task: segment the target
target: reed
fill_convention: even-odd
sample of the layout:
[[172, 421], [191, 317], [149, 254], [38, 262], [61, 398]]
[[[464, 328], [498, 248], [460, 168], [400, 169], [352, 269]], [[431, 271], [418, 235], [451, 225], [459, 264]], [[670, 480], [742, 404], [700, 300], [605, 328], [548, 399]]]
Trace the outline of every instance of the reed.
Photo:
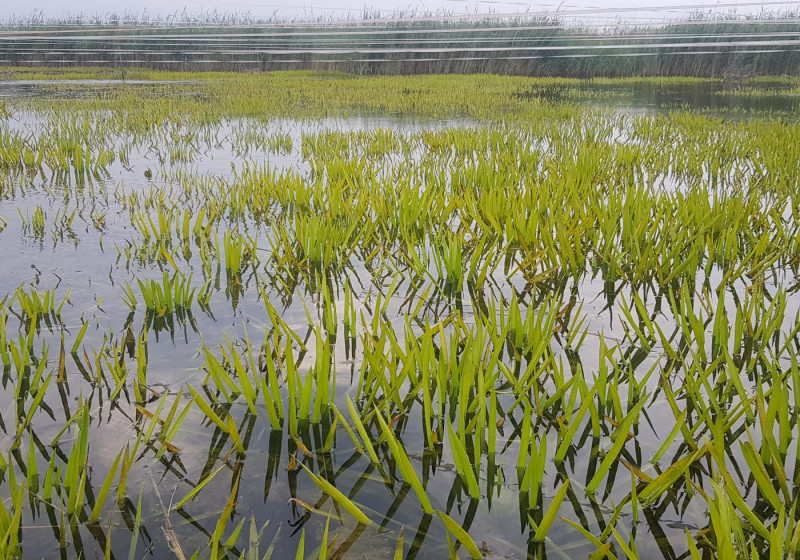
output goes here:
[[[482, 73], [574, 77], [607, 76], [715, 76], [737, 82], [750, 76], [781, 74], [798, 64], [794, 52], [764, 41], [763, 35], [783, 39], [796, 30], [796, 12], [791, 10], [734, 13], [728, 10], [698, 11], [666, 24], [617, 22], [597, 26], [591, 21], [571, 21], [559, 12], [548, 14], [457, 14], [402, 9], [394, 12], [368, 10], [342, 18], [312, 17], [290, 22], [274, 16], [265, 19], [235, 13], [174, 14], [162, 22], [147, 13], [52, 19], [37, 14], [29, 22], [22, 18], [6, 23], [8, 37], [0, 43], [4, 60], [21, 67], [36, 65], [71, 66], [70, 74], [78, 79], [90, 74], [82, 67], [94, 62], [105, 76], [140, 78], [154, 75], [149, 69], [174, 68], [189, 72], [230, 70], [267, 71], [282, 69], [381, 74]], [[286, 149], [286, 142], [278, 135], [268, 142], [275, 148]], [[43, 37], [39, 31], [43, 27], [52, 31]], [[33, 69], [29, 75], [41, 75], [41, 70]]]

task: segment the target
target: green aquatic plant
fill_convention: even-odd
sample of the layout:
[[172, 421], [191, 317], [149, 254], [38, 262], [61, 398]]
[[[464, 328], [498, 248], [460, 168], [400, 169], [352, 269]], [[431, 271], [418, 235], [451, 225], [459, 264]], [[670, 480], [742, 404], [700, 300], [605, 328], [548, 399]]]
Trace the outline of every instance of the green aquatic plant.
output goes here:
[[[148, 311], [160, 316], [178, 311], [186, 312], [190, 310], [198, 288], [192, 286], [191, 277], [186, 278], [177, 274], [171, 277], [165, 273], [161, 282], [154, 280], [137, 280], [144, 305]], [[135, 306], [136, 300], [129, 286], [127, 293], [129, 293], [128, 306]]]
[[[607, 99], [607, 92], [581, 93], [592, 84], [485, 76], [392, 78], [266, 72], [258, 75], [191, 75], [192, 84], [142, 84], [135, 94], [118, 84], [65, 98], [10, 99], [14, 129], [0, 125], [0, 212], [8, 219], [0, 239], [10, 266], [0, 304], [0, 358], [5, 388], [0, 424], [8, 445], [0, 463], [4, 543], [27, 554], [40, 554], [32, 535], [71, 558], [122, 550], [244, 557], [271, 539], [273, 556], [319, 555], [464, 553], [599, 557], [794, 556], [798, 549], [796, 414], [799, 382], [797, 125], [783, 118], [733, 119], [683, 110], [661, 114], [634, 114], [578, 105], [581, 99]], [[399, 114], [390, 122], [316, 119], [377, 108]], [[292, 524], [279, 533], [265, 521], [287, 513]], [[646, 87], [652, 83], [620, 81], [602, 87]], [[682, 526], [666, 523], [670, 511], [680, 512]], [[556, 87], [562, 100], [541, 98]]]

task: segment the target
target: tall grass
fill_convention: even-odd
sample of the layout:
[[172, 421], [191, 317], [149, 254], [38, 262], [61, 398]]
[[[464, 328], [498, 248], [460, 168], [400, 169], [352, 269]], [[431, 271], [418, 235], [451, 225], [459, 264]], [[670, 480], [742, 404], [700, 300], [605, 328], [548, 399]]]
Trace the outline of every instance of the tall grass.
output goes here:
[[[755, 15], [718, 12], [688, 14], [674, 22], [633, 25], [622, 20], [616, 24], [593, 24], [592, 20], [569, 22], [557, 13], [508, 16], [449, 17], [445, 14], [427, 14], [348, 21], [253, 22], [242, 24], [228, 24], [216, 14], [206, 14], [186, 24], [162, 24], [134, 18], [129, 24], [120, 24], [117, 18], [44, 24], [38, 22], [7, 24], [0, 40], [0, 57], [8, 65], [105, 66], [111, 75], [125, 80], [131, 67], [198, 71], [217, 70], [331, 70], [365, 75], [386, 74], [482, 73], [568, 77], [627, 76], [707, 76], [739, 80], [748, 76], [796, 73], [799, 58], [793, 41], [797, 28], [797, 13], [762, 11]], [[238, 20], [237, 14], [229, 14], [231, 22]]]

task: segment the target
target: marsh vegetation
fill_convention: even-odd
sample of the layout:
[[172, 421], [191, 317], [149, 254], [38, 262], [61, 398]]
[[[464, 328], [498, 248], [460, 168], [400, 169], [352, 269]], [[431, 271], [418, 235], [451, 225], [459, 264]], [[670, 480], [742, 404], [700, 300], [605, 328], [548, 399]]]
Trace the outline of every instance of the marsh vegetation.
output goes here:
[[606, 9], [570, 9], [512, 14], [425, 13], [412, 10], [366, 12], [343, 19], [301, 19], [296, 21], [215, 13], [193, 16], [185, 13], [161, 20], [151, 20], [148, 13], [66, 18], [60, 21], [38, 17], [0, 22], [0, 65], [115, 68], [124, 75], [125, 69], [146, 67], [158, 70], [205, 71], [274, 71], [297, 70], [336, 71], [364, 75], [481, 73], [582, 78], [664, 76], [723, 78], [736, 82], [751, 76], [797, 75], [800, 70], [800, 21], [797, 10], [724, 11], [722, 3], [717, 10], [699, 11], [669, 21], [665, 7], [647, 6], [645, 11], [661, 12], [664, 17], [652, 22], [629, 7], [614, 15]]
[[[341, 74], [187, 75], [134, 71], [130, 77], [180, 83], [58, 83], [63, 78], [103, 77], [103, 73], [3, 69], [12, 79], [49, 80], [34, 95], [0, 100], [0, 364], [0, 556], [77, 558], [443, 558], [792, 558], [799, 552], [800, 326], [800, 131], [792, 113], [697, 109], [684, 105], [631, 111], [622, 92], [656, 83], [675, 87], [687, 81], [609, 82], [595, 89], [577, 81], [479, 76], [360, 78]], [[770, 84], [769, 96], [791, 99], [797, 83]], [[758, 97], [763, 90], [751, 85], [711, 95]]]

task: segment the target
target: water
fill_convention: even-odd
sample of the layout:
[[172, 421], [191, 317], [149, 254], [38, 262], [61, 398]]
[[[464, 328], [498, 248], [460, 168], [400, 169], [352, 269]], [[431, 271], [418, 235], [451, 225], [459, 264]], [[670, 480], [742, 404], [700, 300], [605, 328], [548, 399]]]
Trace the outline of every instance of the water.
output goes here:
[[719, 81], [703, 81], [678, 83], [634, 82], [622, 85], [616, 84], [610, 85], [588, 82], [576, 85], [533, 88], [528, 95], [532, 98], [539, 98], [551, 101], [576, 101], [603, 108], [611, 107], [632, 114], [665, 114], [671, 111], [689, 111], [732, 118], [743, 118], [749, 115], [754, 115], [795, 118], [800, 107], [800, 95], [786, 93], [786, 85], [779, 82], [734, 83]]
[[[84, 80], [59, 80], [56, 89], [52, 80], [6, 80], [0, 81], [0, 98], [16, 99], [29, 98], [37, 98], [53, 96], [62, 98], [76, 93], [86, 97], [96, 94], [97, 90], [107, 89], [113, 86], [120, 86], [135, 89], [139, 86], [153, 86], [166, 85], [170, 86], [191, 84], [193, 82], [176, 80], [172, 81], [154, 80], [96, 79], [88, 79]], [[55, 92], [54, 89], [58, 90], [60, 94]]]
[[[242, 217], [229, 197], [250, 169], [265, 169], [310, 186], [321, 171], [328, 187], [344, 177], [343, 196], [358, 186], [356, 175], [337, 176], [328, 153], [311, 151], [314, 136], [339, 131], [348, 142], [356, 135], [390, 131], [396, 136], [382, 145], [375, 139], [351, 146], [355, 159], [365, 162], [363, 172], [383, 186], [415, 174], [410, 167], [427, 165], [447, 177], [447, 189], [457, 189], [458, 157], [425, 164], [433, 149], [423, 142], [424, 134], [498, 126], [502, 132], [547, 155], [550, 145], [525, 125], [365, 116], [348, 119], [247, 119], [153, 130], [143, 139], [117, 132], [108, 142], [115, 152], [129, 154], [94, 172], [60, 174], [43, 169], [35, 174], [5, 172], [0, 208], [1, 298], [17, 289], [54, 290], [58, 301], [71, 291], [60, 317], [40, 325], [34, 347], [39, 358], [42, 341], [48, 345], [47, 370], [56, 372], [62, 329], [68, 350], [82, 324], [88, 324], [81, 352], [66, 356], [65, 383], [53, 382], [15, 452], [15, 376], [7, 367], [0, 409], [5, 426], [0, 446], [20, 471], [30, 469], [29, 442], [40, 473], [46, 472], [49, 457], [66, 455], [79, 436], [70, 428], [55, 446], [49, 446], [87, 398], [91, 417], [86, 509], [77, 523], [62, 525], [60, 508], [32, 497], [23, 514], [22, 543], [25, 557], [90, 557], [110, 548], [112, 557], [127, 556], [139, 513], [138, 557], [148, 554], [158, 558], [176, 555], [166, 536], [173, 533], [187, 558], [197, 548], [208, 554], [207, 541], [226, 517], [225, 539], [243, 521], [242, 537], [234, 539], [227, 556], [237, 557], [246, 550], [251, 517], [260, 533], [261, 553], [273, 542], [275, 558], [293, 557], [304, 528], [307, 554], [321, 543], [327, 516], [337, 513], [333, 503], [300, 468], [288, 468], [296, 460], [326, 477], [367, 512], [374, 524], [359, 527], [346, 512], [330, 522], [334, 557], [391, 557], [402, 528], [407, 560], [447, 556], [446, 529], [438, 517], [425, 516], [391, 456], [383, 451], [381, 465], [371, 465], [330, 409], [319, 423], [299, 422], [298, 436], [314, 453], [306, 457], [284, 427], [276, 432], [260, 399], [254, 415], [241, 397], [229, 406], [204, 369], [203, 343], [217, 356], [229, 338], [241, 352], [245, 331], [256, 347], [275, 336], [265, 297], [296, 336], [293, 357], [302, 375], [319, 365], [313, 323], [325, 321], [324, 300], [313, 274], [293, 278], [278, 267], [288, 250], [279, 236], [288, 210], [265, 207], [263, 219], [254, 214], [254, 200], [246, 200]], [[364, 404], [359, 379], [374, 365], [364, 362], [379, 293], [389, 298], [381, 330], [392, 328], [402, 346], [406, 313], [421, 319], [409, 323], [417, 336], [430, 323], [458, 314], [473, 327], [481, 305], [501, 304], [507, 310], [512, 293], [521, 298], [524, 316], [542, 309], [544, 296], [552, 294], [559, 306], [580, 304], [587, 336], [576, 357], [557, 337], [550, 343], [564, 373], [593, 379], [600, 368], [600, 337], [627, 355], [617, 357], [641, 379], [651, 368], [667, 365], [663, 345], [638, 349], [620, 303], [638, 293], [668, 336], [676, 324], [662, 293], [619, 279], [609, 280], [600, 269], [533, 285], [518, 272], [495, 268], [482, 294], [438, 292], [433, 260], [427, 266], [429, 277], [418, 279], [367, 238], [341, 268], [327, 272], [338, 317], [331, 359], [337, 408], [346, 411], [345, 394]], [[498, 405], [505, 413], [496, 456], [481, 454], [479, 476], [482, 500], [469, 499], [448, 444], [426, 449], [421, 397], [408, 398], [406, 414], [397, 417], [398, 434], [435, 507], [457, 520], [491, 558], [586, 557], [596, 548], [566, 523], [556, 522], [544, 545], [532, 542], [529, 514], [539, 519], [567, 475], [576, 485], [559, 513], [599, 535], [630, 490], [630, 476], [619, 464], [599, 503], [580, 491], [612, 444], [608, 432], [594, 439], [587, 424], [576, 433], [581, 445], [561, 465], [547, 464], [539, 507], [529, 513], [517, 470], [522, 412], [508, 383], [498, 385]], [[740, 97], [717, 86], [638, 86], [615, 88], [580, 86], [577, 95], [596, 108], [656, 114], [673, 107], [725, 113], [794, 112], [797, 99], [785, 96]], [[178, 414], [191, 400], [190, 385], [208, 400], [218, 398], [238, 429], [242, 450], [194, 404], [170, 444], [180, 452], [161, 451], [158, 436], [137, 446], [123, 499], [115, 506], [116, 482], [99, 523], [88, 523], [88, 513], [117, 454], [148, 432], [161, 395], [167, 395], [160, 417], [179, 399]], [[634, 535], [640, 556], [674, 558], [686, 554], [686, 528], [695, 534], [707, 525], [705, 503], [683, 487], [670, 498], [640, 510], [638, 525], [627, 508], [620, 515], [622, 530]], [[202, 234], [181, 241], [182, 212], [172, 215], [167, 238], [148, 237], [132, 217], [141, 210], [159, 226], [154, 201], [166, 209], [221, 210], [207, 241], [212, 248], [231, 230], [256, 241], [238, 276], [225, 273], [224, 250], [205, 263]], [[208, 305], [159, 318], [145, 312], [137, 280], [175, 274], [192, 272], [193, 287], [211, 286]], [[640, 466], [659, 448], [675, 421], [667, 400], [659, 396], [646, 409], [624, 457]], [[137, 408], [130, 379], [118, 400], [108, 400], [115, 383], [111, 366], [122, 361], [135, 373], [139, 350], [123, 344], [129, 331], [137, 338], [147, 332], [147, 391]], [[0, 128], [39, 142], [48, 113], [25, 109]], [[12, 100], [61, 94], [45, 82], [3, 83], [0, 95]], [[344, 282], [353, 286], [359, 336], [353, 342], [344, 337]], [[558, 446], [558, 418], [536, 415], [534, 425], [552, 454]], [[152, 85], [96, 81], [68, 84], [91, 98], [98, 88]], [[783, 332], [791, 333], [800, 302], [792, 293], [784, 313]], [[214, 472], [211, 482], [181, 510], [169, 508]], [[530, 365], [509, 347], [499, 354], [511, 369]], [[25, 321], [14, 317], [20, 305], [7, 303], [10, 339]], [[742, 279], [728, 287], [737, 300], [745, 300], [752, 286]], [[717, 285], [724, 274], [714, 266], [707, 277], [698, 271], [698, 284]], [[140, 303], [132, 311], [122, 299], [128, 285]], [[789, 279], [776, 277], [764, 282], [772, 294]], [[434, 259], [430, 238], [418, 246], [421, 256]], [[304, 194], [298, 192], [284, 207], [302, 207]], [[663, 460], [665, 467], [682, 449], [673, 444]], [[46, 215], [42, 231], [32, 225], [38, 209]], [[655, 393], [661, 382], [656, 375], [644, 385]], [[531, 95], [555, 99], [558, 88]], [[182, 152], [169, 153], [171, 139], [178, 139]], [[555, 381], [544, 375], [540, 383], [552, 391]], [[212, 186], [202, 193], [191, 190], [205, 181]], [[176, 257], [174, 265], [161, 255], [162, 248]], [[389, 296], [394, 277], [403, 282]], [[737, 448], [731, 455], [744, 464]], [[678, 187], [691, 189], [673, 176]]]

